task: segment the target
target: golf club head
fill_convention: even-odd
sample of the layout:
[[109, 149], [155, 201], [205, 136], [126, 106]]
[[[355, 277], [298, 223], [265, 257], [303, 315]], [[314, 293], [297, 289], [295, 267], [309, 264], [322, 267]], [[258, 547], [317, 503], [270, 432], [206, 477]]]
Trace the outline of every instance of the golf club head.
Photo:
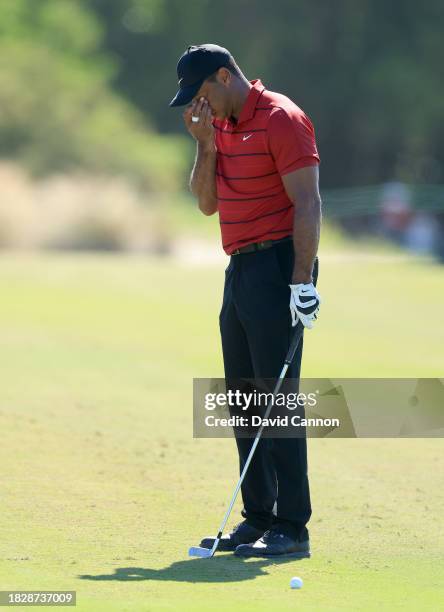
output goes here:
[[201, 547], [191, 547], [189, 550], [189, 556], [194, 557], [204, 558], [208, 558], [212, 557], [212, 549], [205, 548]]

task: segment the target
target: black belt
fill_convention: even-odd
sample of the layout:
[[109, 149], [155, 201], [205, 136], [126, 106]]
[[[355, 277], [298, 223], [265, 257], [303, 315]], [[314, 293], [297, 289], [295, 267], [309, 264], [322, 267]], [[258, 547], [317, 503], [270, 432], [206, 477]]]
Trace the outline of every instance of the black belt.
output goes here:
[[287, 241], [292, 240], [292, 236], [288, 236], [281, 239], [273, 240], [269, 240], [261, 242], [255, 243], [251, 243], [245, 246], [239, 248], [232, 252], [231, 255], [237, 255], [245, 253], [251, 253], [257, 251], [265, 250], [272, 247], [276, 244]]

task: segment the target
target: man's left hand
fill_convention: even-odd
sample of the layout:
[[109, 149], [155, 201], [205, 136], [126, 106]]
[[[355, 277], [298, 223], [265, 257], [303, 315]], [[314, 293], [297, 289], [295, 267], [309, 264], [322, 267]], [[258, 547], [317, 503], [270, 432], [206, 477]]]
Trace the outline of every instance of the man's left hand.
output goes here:
[[295, 327], [299, 319], [306, 328], [311, 329], [319, 311], [319, 307], [321, 300], [319, 295], [313, 283], [306, 284], [300, 283], [298, 284], [290, 284], [289, 286], [291, 291], [290, 296], [290, 308], [292, 319], [292, 325]]

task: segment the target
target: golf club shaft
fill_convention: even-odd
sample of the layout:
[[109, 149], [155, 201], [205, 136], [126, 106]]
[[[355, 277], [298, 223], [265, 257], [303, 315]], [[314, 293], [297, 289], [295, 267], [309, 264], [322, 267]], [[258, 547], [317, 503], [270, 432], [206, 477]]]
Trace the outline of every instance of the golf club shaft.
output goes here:
[[211, 551], [212, 556], [217, 548], [223, 532], [233, 507], [251, 461], [265, 426], [264, 422], [269, 416], [274, 404], [274, 399], [281, 387], [289, 366], [293, 359], [302, 336], [303, 326], [299, 320], [281, 372], [263, 418], [263, 422], [259, 428], [242, 471], [227, 511], [226, 512]]

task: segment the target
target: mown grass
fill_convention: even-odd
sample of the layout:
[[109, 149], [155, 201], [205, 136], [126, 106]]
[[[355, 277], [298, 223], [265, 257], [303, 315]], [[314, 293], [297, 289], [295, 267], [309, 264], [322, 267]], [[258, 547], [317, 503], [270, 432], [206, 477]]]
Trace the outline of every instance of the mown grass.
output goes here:
[[[0, 589], [76, 589], [79, 610], [231, 609], [236, 610], [300, 609], [307, 610], [437, 610], [443, 605], [442, 518], [444, 509], [443, 440], [310, 440], [310, 469], [314, 513], [310, 524], [313, 558], [299, 562], [241, 561], [227, 554], [208, 561], [187, 559], [187, 548], [217, 528], [238, 475], [233, 441], [192, 439], [192, 377], [223, 375], [217, 323], [223, 280], [223, 266], [187, 267], [179, 261], [120, 256], [3, 254], [0, 260], [0, 408], [2, 485]], [[351, 251], [345, 256], [329, 256], [322, 259], [319, 285], [324, 301], [318, 326], [305, 340], [304, 376], [368, 376], [442, 376], [444, 332], [437, 319], [444, 306], [444, 269], [426, 261], [365, 259]], [[298, 574], [305, 580], [302, 591], [290, 591], [289, 579]], [[231, 520], [237, 522], [239, 505]]]

